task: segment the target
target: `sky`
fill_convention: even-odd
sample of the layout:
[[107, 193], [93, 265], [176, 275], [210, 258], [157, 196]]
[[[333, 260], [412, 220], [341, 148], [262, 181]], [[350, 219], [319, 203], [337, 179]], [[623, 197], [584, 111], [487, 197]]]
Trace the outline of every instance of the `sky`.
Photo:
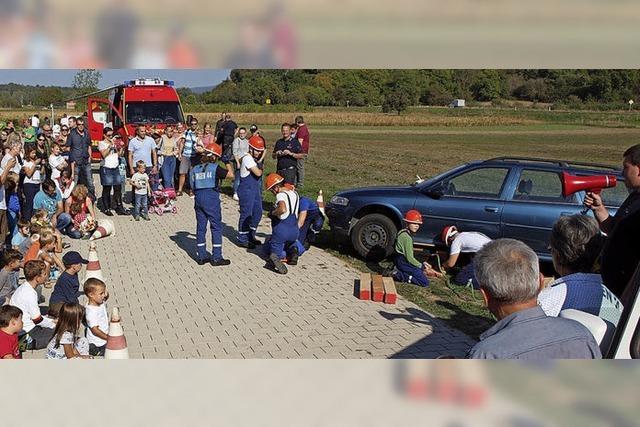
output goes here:
[[[101, 70], [102, 76], [98, 87], [103, 88], [122, 83], [126, 80], [145, 77], [156, 77], [174, 81], [176, 87], [191, 87], [212, 86], [218, 84], [229, 76], [230, 70], [222, 69], [200, 70], [201, 69], [187, 70], [181, 69], [175, 70], [109, 69]], [[74, 69], [67, 70], [51, 69], [40, 70], [36, 69], [17, 69], [15, 70], [0, 70], [0, 84], [9, 83], [50, 86], [72, 86], [73, 79], [78, 70]]]

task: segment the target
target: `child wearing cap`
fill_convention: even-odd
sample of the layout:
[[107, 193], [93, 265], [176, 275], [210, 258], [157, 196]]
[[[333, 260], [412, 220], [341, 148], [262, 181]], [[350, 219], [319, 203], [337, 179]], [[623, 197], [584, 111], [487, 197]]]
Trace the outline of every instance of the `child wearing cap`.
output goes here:
[[419, 229], [422, 222], [422, 215], [416, 210], [409, 210], [405, 215], [404, 220], [406, 227], [398, 232], [396, 239], [395, 248], [396, 255], [394, 260], [395, 270], [393, 274], [393, 279], [401, 282], [410, 283], [425, 287], [429, 285], [429, 280], [427, 276], [432, 276], [441, 277], [442, 274], [434, 271], [432, 267], [427, 263], [421, 263], [415, 258], [414, 253], [413, 237]]
[[64, 255], [62, 261], [65, 267], [64, 271], [59, 277], [50, 298], [49, 305], [49, 313], [56, 314], [64, 303], [79, 303], [78, 297], [83, 293], [79, 291], [80, 286], [78, 274], [82, 269], [83, 264], [88, 264], [88, 260], [84, 259], [77, 251], [70, 251]]

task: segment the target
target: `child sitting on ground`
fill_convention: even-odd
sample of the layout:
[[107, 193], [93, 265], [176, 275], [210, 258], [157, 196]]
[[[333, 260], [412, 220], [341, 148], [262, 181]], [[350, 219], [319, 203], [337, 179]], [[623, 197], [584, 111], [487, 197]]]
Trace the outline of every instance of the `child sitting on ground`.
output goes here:
[[88, 299], [86, 307], [86, 335], [89, 342], [89, 354], [93, 356], [104, 356], [105, 352], [108, 335], [109, 320], [106, 307], [106, 301], [109, 297], [105, 283], [98, 279], [94, 278], [90, 278], [85, 281], [83, 288], [84, 292]]
[[88, 264], [88, 260], [82, 258], [78, 252], [74, 251], [70, 251], [64, 255], [62, 261], [64, 265], [64, 270], [57, 280], [49, 301], [49, 312], [55, 315], [64, 303], [79, 303], [78, 297], [83, 294], [79, 291], [80, 283], [78, 277], [79, 272], [82, 270], [82, 264]]
[[136, 164], [136, 173], [131, 178], [131, 184], [134, 189], [134, 220], [139, 221], [140, 216], [147, 221], [150, 220], [148, 213], [148, 198], [151, 193], [151, 189], [149, 180], [149, 176], [145, 173], [146, 167], [144, 161], [140, 160]]
[[84, 308], [80, 304], [72, 303], [64, 303], [59, 311], [57, 323], [54, 332], [53, 336], [47, 347], [46, 358], [51, 359], [93, 358], [89, 353], [89, 347], [88, 340], [83, 337], [79, 337], [79, 331], [85, 312]]
[[0, 305], [4, 305], [7, 304], [11, 296], [18, 286], [18, 279], [19, 273], [22, 263], [22, 255], [18, 250], [10, 249], [4, 252], [2, 256], [2, 263], [3, 267], [0, 271]]
[[29, 239], [30, 235], [30, 222], [24, 219], [20, 219], [17, 223], [17, 229], [11, 240], [12, 248], [20, 251], [22, 245], [25, 240]]
[[0, 359], [21, 359], [21, 355], [18, 342], [18, 333], [23, 329], [22, 310], [16, 307], [8, 305], [6, 305], [0, 308]]
[[[60, 272], [65, 270], [65, 266], [55, 252], [57, 244], [56, 236], [52, 232], [42, 233], [39, 240], [40, 249], [36, 258], [45, 261], [50, 270], [50, 274], [49, 281], [51, 282], [56, 280], [60, 274]], [[46, 285], [45, 285], [45, 287], [51, 287]]]
[[414, 257], [413, 237], [422, 223], [422, 215], [416, 210], [410, 210], [405, 214], [404, 221], [407, 226], [399, 232], [396, 239], [395, 250], [396, 254], [394, 262], [395, 266], [395, 270], [392, 277], [399, 282], [411, 283], [425, 287], [429, 285], [429, 281], [428, 276], [433, 277], [442, 277], [442, 274], [435, 271], [427, 262], [421, 263]]

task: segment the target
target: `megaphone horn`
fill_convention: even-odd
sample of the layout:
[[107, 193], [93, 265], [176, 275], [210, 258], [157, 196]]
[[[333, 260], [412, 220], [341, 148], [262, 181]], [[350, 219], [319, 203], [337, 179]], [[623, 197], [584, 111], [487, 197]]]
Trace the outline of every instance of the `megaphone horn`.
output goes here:
[[574, 176], [562, 171], [562, 193], [563, 197], [567, 197], [577, 192], [585, 190], [589, 192], [600, 193], [603, 188], [615, 187], [617, 183], [617, 178], [613, 175]]

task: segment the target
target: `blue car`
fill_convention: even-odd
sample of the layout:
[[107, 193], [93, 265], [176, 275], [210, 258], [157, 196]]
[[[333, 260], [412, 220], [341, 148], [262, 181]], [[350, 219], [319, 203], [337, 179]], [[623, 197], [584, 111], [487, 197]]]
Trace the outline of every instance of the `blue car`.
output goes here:
[[396, 232], [403, 227], [402, 218], [405, 212], [415, 208], [423, 215], [423, 223], [415, 239], [415, 244], [434, 247], [442, 245], [440, 234], [446, 225], [456, 225], [459, 230], [481, 232], [492, 238], [514, 238], [522, 241], [531, 247], [543, 261], [551, 261], [551, 256], [548, 249], [550, 232], [554, 223], [560, 216], [578, 214], [583, 211], [584, 190], [563, 198], [562, 191], [562, 172], [580, 176], [597, 175], [615, 175], [618, 181], [617, 187], [603, 189], [601, 196], [612, 215], [628, 195], [620, 170], [611, 166], [534, 158], [501, 157], [482, 161], [472, 161], [429, 179], [410, 185], [357, 188], [339, 192], [332, 197], [326, 208], [330, 227], [334, 232], [348, 236], [355, 250], [362, 256], [368, 258], [383, 258], [392, 254]]

